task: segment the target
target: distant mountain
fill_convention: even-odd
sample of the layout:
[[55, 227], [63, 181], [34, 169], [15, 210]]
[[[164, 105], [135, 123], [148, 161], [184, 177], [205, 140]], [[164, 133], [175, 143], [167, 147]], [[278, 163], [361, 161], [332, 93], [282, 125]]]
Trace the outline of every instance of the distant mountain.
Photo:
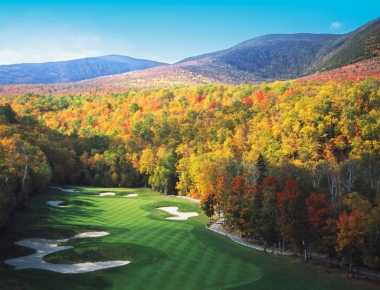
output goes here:
[[4, 65], [0, 66], [0, 85], [13, 84], [41, 84], [62, 83], [75, 82], [87, 79], [90, 79], [102, 76], [111, 75], [156, 67], [167, 64], [148, 60], [138, 59], [125, 56], [112, 55], [95, 57], [67, 61], [40, 63], [24, 64]]
[[370, 60], [380, 55], [380, 17], [350, 33], [341, 35], [327, 34], [285, 34], [267, 35], [248, 40], [228, 49], [193, 57], [187, 58], [175, 64], [146, 70], [91, 80], [80, 85], [82, 89], [87, 85], [91, 87], [113, 86], [115, 88], [150, 88], [159, 86], [173, 86], [209, 83], [234, 84], [268, 82], [279, 80], [293, 79], [341, 67], [361, 61]]
[[[340, 68], [360, 62], [362, 73], [358, 74], [358, 70], [352, 67], [331, 73], [324, 74], [320, 79], [328, 79], [332, 77], [339, 79], [352, 79], [349, 72], [355, 73], [354, 79], [364, 78], [366, 73], [370, 76], [377, 76], [379, 67], [378, 60], [380, 56], [380, 17], [352, 32], [343, 35], [325, 34], [280, 34], [261, 36], [244, 42], [225, 50], [187, 58], [175, 64], [165, 65], [153, 62], [154, 68], [105, 76], [68, 84], [54, 84], [43, 86], [24, 85], [16, 86], [0, 86], [0, 94], [4, 95], [15, 94], [22, 94], [29, 92], [49, 94], [86, 93], [120, 91], [149, 88], [182, 86], [217, 83], [222, 84], [237, 84], [267, 82], [282, 80], [295, 79]], [[76, 71], [73, 66], [65, 79], [60, 82], [72, 81], [69, 77], [75, 77]], [[0, 80], [8, 76], [2, 76], [0, 66]], [[105, 58], [112, 58], [117, 56], [110, 56]]]
[[204, 65], [211, 67], [221, 68], [224, 72], [219, 71], [217, 75], [223, 74], [234, 83], [244, 82], [244, 76], [258, 81], [265, 80], [286, 79], [295, 78], [308, 72], [323, 55], [320, 56], [320, 51], [325, 49], [330, 43], [335, 41], [341, 36], [329, 34], [280, 34], [276, 35], [268, 35], [259, 37], [246, 41], [226, 50], [182, 60], [179, 64], [187, 67], [190, 71], [203, 73], [205, 70]]
[[342, 35], [324, 34], [290, 34], [268, 35], [259, 37], [246, 41], [226, 50], [185, 59], [178, 63], [183, 69], [202, 74], [204, 77], [213, 78], [218, 81], [235, 84], [240, 83], [292, 79], [341, 67], [380, 56], [380, 17], [350, 33]]

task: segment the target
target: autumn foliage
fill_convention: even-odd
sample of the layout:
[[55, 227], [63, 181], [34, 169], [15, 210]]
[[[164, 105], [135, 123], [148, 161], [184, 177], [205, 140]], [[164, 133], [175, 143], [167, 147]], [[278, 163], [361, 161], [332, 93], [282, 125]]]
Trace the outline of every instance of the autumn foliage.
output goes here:
[[[283, 248], [289, 246], [306, 256], [311, 245], [320, 252], [335, 258], [338, 253], [342, 259], [354, 250], [348, 248], [348, 239], [354, 232], [361, 262], [378, 267], [375, 257], [380, 257], [376, 246], [378, 222], [378, 211], [380, 184], [380, 81], [375, 78], [364, 78], [354, 82], [306, 80], [235, 86], [207, 85], [194, 87], [91, 94], [55, 96], [29, 93], [21, 96], [5, 96], [0, 98], [0, 227], [16, 211], [26, 206], [29, 197], [44, 190], [49, 182], [108, 187], [125, 187], [146, 186], [164, 194], [177, 194], [199, 198], [204, 212], [211, 218], [215, 212], [224, 214], [227, 224], [239, 230], [247, 237]], [[370, 206], [364, 211], [345, 203], [354, 192]], [[356, 224], [358, 229], [350, 230]]]

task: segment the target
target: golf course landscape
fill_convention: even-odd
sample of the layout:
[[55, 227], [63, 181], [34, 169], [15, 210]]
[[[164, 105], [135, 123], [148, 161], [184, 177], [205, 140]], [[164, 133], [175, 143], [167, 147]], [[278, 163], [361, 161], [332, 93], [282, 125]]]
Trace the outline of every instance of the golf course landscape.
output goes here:
[[[183, 289], [358, 289], [355, 284], [340, 277], [316, 272], [313, 268], [301, 263], [298, 258], [274, 255], [251, 249], [235, 243], [228, 238], [208, 230], [205, 225], [209, 219], [198, 208], [198, 203], [180, 198], [163, 196], [149, 189], [76, 187], [66, 187], [75, 191], [51, 187], [47, 193], [33, 197], [30, 210], [22, 215], [6, 236], [1, 238], [0, 267], [0, 289], [16, 285], [14, 289]], [[32, 254], [35, 250], [13, 244], [14, 242], [31, 238], [56, 239], [67, 239], [61, 245], [73, 247], [44, 256], [46, 262], [57, 264], [69, 264], [112, 261], [129, 261], [128, 264], [89, 272], [68, 274], [34, 268], [16, 269], [3, 261]], [[157, 207], [178, 207], [179, 212], [196, 212], [200, 214], [184, 220], [168, 220], [164, 218], [173, 216]], [[68, 239], [78, 234], [100, 232], [99, 236]]]

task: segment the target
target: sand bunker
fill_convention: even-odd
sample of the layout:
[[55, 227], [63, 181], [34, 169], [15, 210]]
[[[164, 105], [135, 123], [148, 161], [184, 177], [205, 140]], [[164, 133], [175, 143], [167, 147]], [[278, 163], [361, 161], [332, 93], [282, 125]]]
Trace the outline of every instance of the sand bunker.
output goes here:
[[114, 196], [115, 194], [115, 192], [103, 192], [101, 193], [97, 194], [99, 195], [92, 195], [95, 196]]
[[89, 238], [105, 236], [109, 234], [109, 233], [104, 231], [102, 232], [86, 232], [79, 234], [78, 234], [71, 238], [69, 239], [82, 238]]
[[[36, 249], [36, 253], [31, 255], [13, 259], [5, 260], [4, 262], [10, 265], [14, 266], [18, 269], [35, 268], [49, 270], [62, 273], [81, 273], [103, 269], [113, 267], [125, 265], [131, 262], [127, 261], [118, 260], [101, 262], [90, 262], [74, 264], [53, 264], [43, 261], [43, 256], [55, 252], [71, 248], [73, 246], [57, 246], [59, 244], [68, 240], [69, 239], [56, 240], [52, 240], [32, 238], [33, 239], [26, 239], [16, 242], [16, 244]], [[80, 238], [97, 237], [108, 235], [108, 232], [85, 232], [68, 239]]]
[[66, 192], [76, 192], [76, 190], [74, 189], [64, 189], [60, 187], [50, 187], [53, 188], [59, 189]]
[[123, 196], [125, 197], [136, 197], [139, 195], [137, 194], [129, 194], [127, 195]]
[[54, 207], [65, 208], [69, 206], [61, 206], [60, 204], [64, 202], [65, 201], [49, 201], [46, 203]]
[[156, 209], [159, 209], [165, 211], [171, 214], [176, 215], [176, 217], [168, 217], [165, 219], [174, 220], [186, 220], [191, 217], [198, 216], [199, 214], [195, 212], [178, 212], [178, 207], [160, 207]]

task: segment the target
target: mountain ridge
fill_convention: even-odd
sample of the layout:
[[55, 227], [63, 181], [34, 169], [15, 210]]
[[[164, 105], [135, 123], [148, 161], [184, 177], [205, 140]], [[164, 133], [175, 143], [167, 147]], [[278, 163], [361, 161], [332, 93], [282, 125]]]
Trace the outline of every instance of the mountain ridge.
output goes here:
[[[33, 92], [55, 94], [97, 92], [103, 92], [148, 89], [160, 87], [165, 88], [169, 87], [216, 83], [228, 85], [267, 82], [302, 78], [316, 73], [320, 73], [343, 67], [357, 62], [370, 61], [380, 55], [380, 17], [347, 34], [316, 34], [308, 33], [263, 35], [240, 43], [227, 49], [186, 58], [174, 64], [169, 65], [160, 63], [154, 67], [141, 70], [105, 76], [64, 84], [54, 84], [43, 86], [42, 88], [31, 85], [11, 86], [0, 86], [0, 94]], [[377, 62], [372, 70], [363, 69], [372, 76], [376, 76]], [[340, 72], [340, 78], [350, 77]], [[360, 73], [359, 78], [365, 77]]]
[[29, 63], [6, 65], [0, 65], [0, 85], [13, 84], [42, 84], [75, 82], [107, 75], [111, 75], [150, 68], [167, 64], [154, 61], [134, 58], [126, 56], [112, 54], [104, 56], [83, 58], [74, 60], [39, 63]]

